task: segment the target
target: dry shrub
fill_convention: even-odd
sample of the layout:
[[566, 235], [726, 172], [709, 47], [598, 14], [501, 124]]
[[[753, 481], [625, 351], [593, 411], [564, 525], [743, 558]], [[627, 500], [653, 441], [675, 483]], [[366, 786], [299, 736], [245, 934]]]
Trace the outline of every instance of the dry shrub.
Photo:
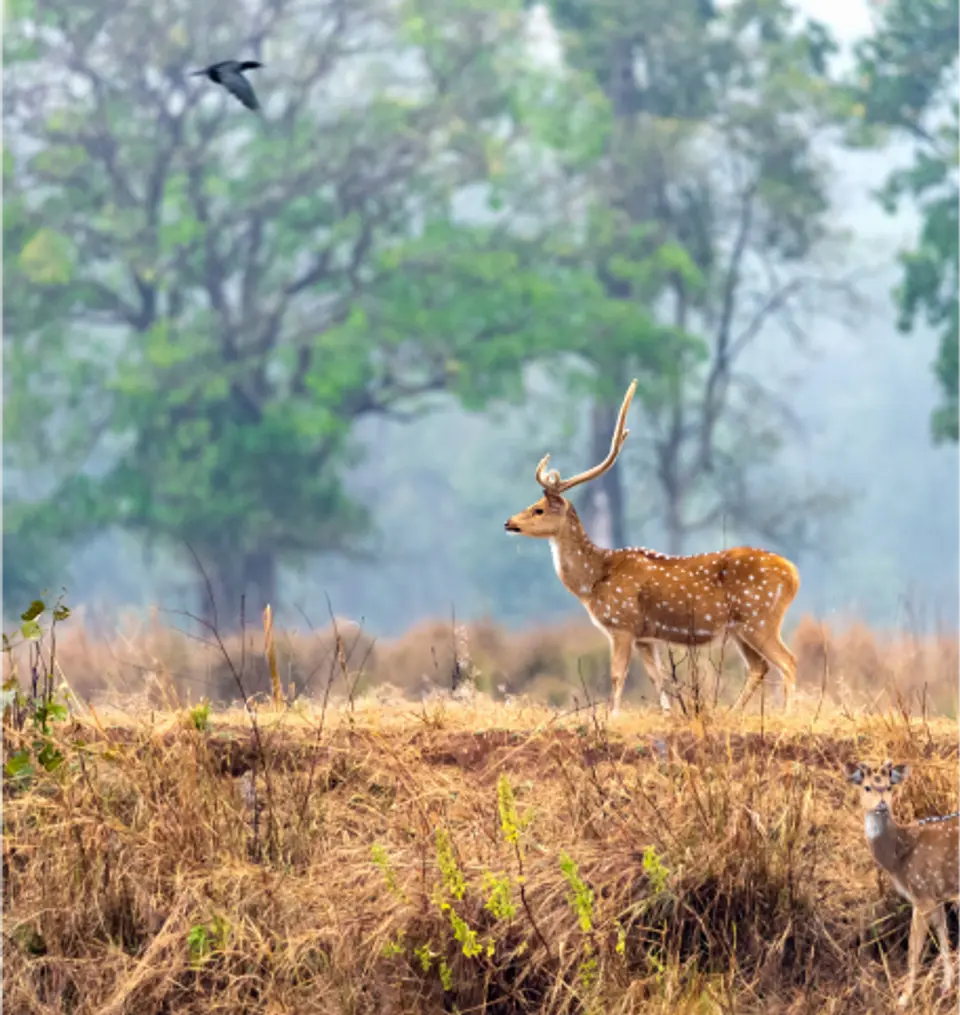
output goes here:
[[833, 701], [844, 702], [853, 697], [858, 699], [895, 701], [899, 697], [911, 698], [914, 705], [953, 715], [957, 715], [957, 675], [960, 665], [957, 635], [941, 634], [921, 636], [905, 632], [878, 632], [857, 621], [839, 632], [826, 623], [805, 615], [798, 624], [791, 641], [798, 660], [798, 685], [810, 689], [822, 685]]
[[[453, 689], [456, 665], [471, 674], [478, 689], [496, 697], [526, 695], [558, 706], [587, 695], [604, 698], [609, 688], [609, 651], [606, 639], [593, 626], [578, 621], [515, 632], [486, 621], [453, 627], [449, 620], [424, 621], [397, 639], [376, 641], [351, 620], [336, 622], [346, 651], [345, 668], [337, 661], [332, 625], [316, 632], [276, 630], [279, 671], [285, 690], [293, 683], [297, 693], [315, 697], [334, 673], [337, 697], [387, 684], [412, 701], [437, 688]], [[916, 710], [957, 715], [957, 676], [960, 659], [957, 635], [874, 631], [859, 623], [840, 629], [804, 615], [788, 640], [798, 657], [798, 686], [802, 695], [852, 707], [884, 707], [902, 697]], [[220, 651], [165, 625], [155, 615], [146, 621], [122, 617], [116, 635], [108, 640], [91, 638], [77, 616], [62, 628], [58, 652], [61, 668], [75, 690], [85, 696], [111, 691], [127, 699], [133, 694], [143, 695], [152, 707], [166, 707], [204, 697], [227, 703], [239, 697], [236, 682]], [[683, 650], [676, 653], [678, 680], [689, 698], [695, 670], [705, 699], [711, 701], [719, 679], [721, 701], [732, 701], [746, 676], [740, 656], [728, 646], [688, 657]], [[270, 683], [263, 655], [263, 630], [250, 626], [245, 647], [238, 636], [224, 638], [227, 651], [237, 669], [243, 660], [244, 683], [250, 693], [269, 693]], [[630, 703], [656, 702], [652, 686], [635, 658], [624, 699]], [[769, 687], [766, 699], [779, 708], [779, 691]]]
[[[353, 621], [339, 618], [323, 629], [305, 634], [275, 628], [274, 636], [279, 673], [283, 690], [289, 697], [289, 691], [309, 697], [319, 697], [327, 682], [336, 682], [341, 696], [353, 696], [363, 689], [363, 676], [375, 663], [375, 640]], [[246, 634], [246, 649], [239, 635], [226, 639], [212, 670], [213, 699], [223, 702], [241, 698], [240, 683], [249, 694], [259, 695], [268, 694], [271, 689], [269, 669], [263, 649], [264, 641], [263, 631], [253, 630]]]
[[[201, 630], [194, 635], [163, 621], [155, 611], [146, 620], [129, 614], [120, 618], [114, 638], [96, 638], [87, 633], [79, 613], [59, 628], [56, 656], [59, 668], [74, 692], [82, 697], [159, 708], [177, 707], [205, 698], [224, 705], [242, 697], [237, 677], [248, 695], [270, 695], [271, 682], [264, 650], [264, 630], [251, 625], [244, 634], [223, 635], [221, 648], [212, 632]], [[339, 618], [322, 629], [306, 633], [274, 628], [279, 673], [284, 692], [319, 697], [328, 682], [334, 680], [341, 698], [364, 690], [363, 676], [375, 667], [375, 639], [352, 620]], [[338, 636], [343, 650], [342, 659], [337, 652]]]
[[390, 643], [382, 643], [379, 648], [377, 663], [370, 680], [374, 683], [383, 678], [412, 698], [417, 697], [429, 687], [451, 687], [456, 653], [456, 633], [450, 621], [425, 621], [415, 626], [402, 637]]

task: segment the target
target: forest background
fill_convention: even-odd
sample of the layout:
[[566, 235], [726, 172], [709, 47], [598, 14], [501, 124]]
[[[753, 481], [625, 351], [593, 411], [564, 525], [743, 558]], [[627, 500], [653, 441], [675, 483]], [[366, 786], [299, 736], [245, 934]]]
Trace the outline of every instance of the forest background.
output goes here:
[[[39, 592], [64, 587], [91, 627], [110, 630], [119, 609], [208, 610], [203, 566], [226, 624], [271, 602], [281, 624], [323, 623], [328, 607], [390, 637], [429, 617], [486, 618], [515, 627], [577, 615], [578, 605], [557, 582], [544, 545], [505, 536], [502, 521], [538, 496], [533, 467], [548, 449], [560, 470], [585, 468], [605, 449], [618, 404], [632, 376], [641, 381], [620, 465], [575, 499], [593, 536], [606, 545], [641, 544], [676, 553], [754, 542], [791, 556], [804, 577], [795, 615], [953, 629], [958, 608], [957, 309], [957, 3], [946, 0], [835, 4], [778, 0], [558, 0], [531, 6], [512, 0], [245, 0], [228, 22], [194, 0], [131, 3], [7, 0], [4, 45], [4, 614], [14, 618]], [[190, 70], [230, 55], [265, 63], [250, 76], [265, 108], [258, 117]]]

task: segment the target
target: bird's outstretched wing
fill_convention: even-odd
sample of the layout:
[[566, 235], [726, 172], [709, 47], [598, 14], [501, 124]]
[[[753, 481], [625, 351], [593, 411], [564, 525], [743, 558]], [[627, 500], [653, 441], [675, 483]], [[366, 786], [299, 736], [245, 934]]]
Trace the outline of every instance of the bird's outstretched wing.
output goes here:
[[251, 84], [241, 72], [232, 70], [221, 70], [219, 73], [220, 83], [225, 87], [248, 108], [255, 111], [260, 111], [260, 106]]

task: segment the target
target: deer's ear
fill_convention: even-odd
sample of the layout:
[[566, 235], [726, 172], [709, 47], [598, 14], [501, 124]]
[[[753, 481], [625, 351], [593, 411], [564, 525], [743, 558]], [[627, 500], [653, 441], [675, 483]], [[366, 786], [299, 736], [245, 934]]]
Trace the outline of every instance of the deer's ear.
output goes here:
[[848, 762], [844, 764], [844, 774], [847, 781], [858, 785], [862, 784], [864, 777], [864, 772], [862, 766], [858, 763]]
[[890, 781], [891, 785], [895, 785], [904, 781], [910, 773], [910, 766], [906, 764], [892, 766], [890, 770]]

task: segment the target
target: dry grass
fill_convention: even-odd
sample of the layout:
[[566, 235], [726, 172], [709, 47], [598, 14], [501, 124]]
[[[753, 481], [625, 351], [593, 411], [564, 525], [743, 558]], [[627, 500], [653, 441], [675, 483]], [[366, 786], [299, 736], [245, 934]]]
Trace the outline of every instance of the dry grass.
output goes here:
[[[610, 687], [607, 640], [591, 624], [578, 622], [513, 632], [483, 621], [452, 630], [449, 620], [420, 623], [399, 639], [377, 641], [350, 620], [316, 631], [276, 630], [272, 636], [277, 672], [286, 692], [316, 698], [324, 691], [332, 668], [339, 673], [332, 692], [339, 699], [377, 688], [382, 699], [419, 700], [439, 687], [449, 689], [455, 668], [467, 671], [476, 687], [498, 700], [521, 695], [563, 709], [585, 700], [585, 692], [603, 698]], [[798, 685], [802, 696], [850, 708], [887, 708], [905, 701], [913, 711], [957, 715], [960, 650], [956, 634], [911, 635], [902, 631], [878, 632], [856, 623], [839, 630], [805, 615], [787, 640], [798, 656]], [[151, 621], [128, 617], [111, 640], [94, 639], [77, 615], [60, 632], [56, 657], [72, 688], [84, 699], [141, 703], [156, 708], [178, 708], [206, 697], [216, 705], [228, 705], [240, 698], [235, 678], [218, 645], [204, 644], [154, 617]], [[695, 670], [699, 672], [700, 693], [705, 701], [732, 702], [744, 679], [744, 667], [737, 653], [728, 648], [692, 659], [677, 654], [677, 677], [692, 699]], [[263, 630], [254, 626], [245, 637], [226, 637], [224, 647], [238, 669], [242, 665], [244, 686], [249, 694], [274, 695]], [[623, 701], [639, 706], [657, 701], [638, 660], [634, 660]], [[337, 633], [343, 650], [345, 668], [337, 660]], [[779, 690], [766, 704], [779, 707]]]
[[[521, 696], [505, 704], [478, 693], [385, 703], [372, 692], [321, 702], [328, 681], [351, 686], [350, 634], [314, 698], [244, 710], [167, 709], [106, 702], [53, 724], [49, 737], [6, 716], [4, 761], [26, 750], [35, 758], [32, 774], [5, 775], [3, 992], [6, 1011], [151, 1015], [155, 1013], [578, 1012], [796, 1012], [877, 1013], [892, 1010], [905, 959], [909, 913], [871, 863], [854, 797], [838, 773], [846, 759], [896, 757], [915, 766], [897, 807], [900, 820], [957, 810], [958, 754], [956, 721], [909, 708], [920, 691], [883, 656], [897, 705], [848, 702], [858, 686], [842, 671], [844, 636], [828, 641], [830, 686], [822, 693], [812, 679], [796, 716], [733, 716], [684, 692], [685, 709], [666, 720], [651, 710], [632, 708], [611, 724], [589, 703], [562, 713]], [[946, 688], [929, 680], [937, 665], [929, 644], [911, 658], [929, 667], [927, 700], [956, 700], [955, 669]], [[915, 1012], [949, 1011], [956, 999], [939, 1000], [939, 970], [918, 994]], [[423, 664], [423, 633], [388, 648], [415, 673]], [[471, 668], [506, 639], [471, 637]], [[76, 648], [64, 634], [58, 658], [76, 686]], [[35, 759], [46, 740], [63, 755], [50, 772]], [[546, 645], [544, 634], [516, 636], [516, 644]], [[450, 662], [465, 655], [445, 632]], [[276, 633], [281, 668], [289, 640]], [[178, 694], [173, 682], [154, 693]]]

